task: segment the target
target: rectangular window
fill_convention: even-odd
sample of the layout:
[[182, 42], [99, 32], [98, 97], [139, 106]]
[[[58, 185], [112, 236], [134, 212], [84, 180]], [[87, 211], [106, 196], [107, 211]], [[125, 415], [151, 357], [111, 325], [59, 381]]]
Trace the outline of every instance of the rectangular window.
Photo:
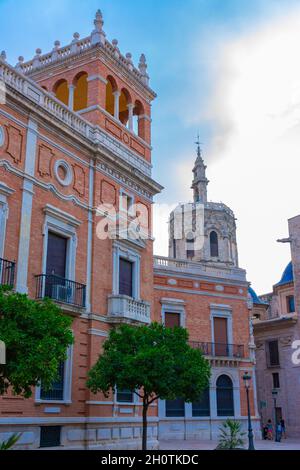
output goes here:
[[195, 251], [191, 249], [187, 250], [187, 258], [190, 259], [194, 258], [195, 254]]
[[166, 417], [184, 417], [185, 415], [185, 403], [183, 399], [177, 398], [179, 399], [173, 400], [166, 400]]
[[274, 373], [272, 374], [273, 382], [273, 388], [278, 389], [280, 388], [280, 384], [279, 373]]
[[180, 327], [181, 324], [180, 319], [180, 313], [165, 312], [165, 326], [168, 328]]
[[208, 387], [202, 394], [199, 400], [198, 401], [193, 403], [192, 406], [192, 413], [193, 417], [209, 417], [210, 415], [210, 392]]
[[47, 258], [46, 274], [50, 275], [52, 274], [64, 278], [66, 277], [66, 267], [67, 247], [68, 239], [66, 238], [51, 232], [49, 232], [48, 235]]
[[272, 340], [274, 341], [270, 341], [267, 343], [268, 363], [268, 364], [270, 367], [274, 366], [278, 366], [280, 365], [279, 354], [278, 341], [276, 340]]
[[40, 443], [40, 447], [42, 448], [59, 447], [61, 444], [61, 427], [59, 426], [43, 426], [42, 428], [41, 426]]
[[119, 260], [119, 294], [121, 295], [125, 295], [131, 297], [133, 297], [133, 263], [125, 259], [121, 258]]
[[218, 317], [214, 317], [213, 321], [214, 325], [214, 354], [217, 356], [223, 356], [227, 357], [229, 355], [228, 346], [228, 334], [227, 330], [228, 330], [227, 320], [226, 318]]
[[133, 403], [133, 392], [132, 392], [129, 390], [119, 390], [121, 391], [117, 391], [117, 402], [122, 403]]
[[44, 390], [43, 385], [41, 386], [40, 397], [41, 400], [50, 401], [63, 401], [64, 399], [64, 379], [65, 365], [62, 361], [59, 367], [59, 374], [57, 380], [54, 382], [49, 390]]
[[287, 313], [294, 313], [295, 311], [295, 300], [293, 295], [291, 295], [286, 297], [287, 305]]

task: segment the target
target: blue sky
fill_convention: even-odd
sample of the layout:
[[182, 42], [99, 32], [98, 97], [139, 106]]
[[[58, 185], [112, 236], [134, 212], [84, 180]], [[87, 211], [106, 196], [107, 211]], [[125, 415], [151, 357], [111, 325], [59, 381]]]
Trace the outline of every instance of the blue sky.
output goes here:
[[[75, 30], [83, 37], [90, 34], [96, 9], [101, 8], [104, 18], [104, 29], [109, 40], [117, 38], [122, 53], [132, 52], [136, 64], [142, 51], [147, 55], [152, 88], [159, 94], [153, 106], [153, 153], [154, 177], [165, 187], [165, 191], [157, 198], [157, 202], [172, 204], [191, 198], [190, 185], [192, 167], [195, 154], [194, 141], [198, 132], [203, 143], [210, 184], [210, 199], [227, 203], [237, 214], [241, 265], [247, 269], [254, 286], [260, 291], [269, 290], [278, 277], [289, 257], [289, 249], [276, 244], [275, 240], [287, 234], [287, 218], [300, 213], [300, 207], [295, 204], [296, 194], [291, 194], [289, 180], [282, 203], [279, 208], [271, 189], [282, 180], [282, 172], [286, 171], [288, 180], [288, 167], [280, 166], [280, 155], [277, 160], [278, 170], [272, 181], [267, 178], [269, 168], [274, 165], [271, 146], [260, 152], [260, 143], [255, 144], [255, 163], [250, 152], [240, 153], [240, 143], [237, 139], [237, 122], [231, 121], [230, 113], [237, 90], [241, 88], [247, 94], [246, 79], [235, 79], [244, 76], [247, 65], [246, 59], [250, 49], [250, 60], [261, 67], [259, 55], [260, 41], [267, 46], [263, 65], [273, 58], [272, 44], [268, 42], [274, 30], [277, 38], [291, 29], [288, 24], [280, 29], [286, 18], [294, 18], [300, 7], [299, 0], [115, 0], [53, 0], [46, 2], [35, 0], [0, 0], [0, 50], [6, 50], [9, 62], [15, 64], [20, 54], [29, 60], [38, 46], [45, 52], [52, 49], [55, 40], [59, 39], [62, 45], [69, 43]], [[284, 89], [295, 86], [284, 76], [279, 85]], [[165, 239], [157, 244], [156, 251], [166, 254]], [[266, 198], [266, 194], [271, 194], [267, 205], [261, 207], [260, 201]], [[282, 57], [287, 56], [284, 47], [291, 47], [288, 41], [283, 44]], [[293, 73], [292, 58], [286, 69]], [[269, 109], [262, 108], [260, 112], [268, 115]], [[274, 220], [273, 226], [268, 220], [270, 214]], [[258, 92], [265, 96], [265, 91], [259, 88]], [[254, 171], [253, 164], [261, 166]], [[276, 89], [274, 95], [275, 102], [278, 94]], [[250, 86], [249, 93], [256, 93]], [[244, 135], [241, 127], [238, 135]], [[252, 105], [245, 102], [245, 107]]]

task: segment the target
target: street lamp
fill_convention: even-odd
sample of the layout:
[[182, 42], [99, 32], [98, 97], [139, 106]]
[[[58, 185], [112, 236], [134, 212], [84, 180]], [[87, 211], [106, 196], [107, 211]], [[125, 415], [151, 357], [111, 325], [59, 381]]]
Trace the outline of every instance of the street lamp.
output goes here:
[[248, 419], [248, 437], [249, 445], [248, 450], [255, 450], [254, 443], [252, 426], [251, 421], [251, 415], [250, 406], [249, 393], [251, 377], [248, 372], [245, 372], [244, 376], [243, 374], [243, 379], [245, 386], [247, 398]]
[[277, 440], [277, 419], [276, 412], [277, 404], [276, 400], [277, 400], [278, 391], [275, 389], [273, 389], [272, 392], [272, 396], [274, 404], [274, 438], [276, 442]]

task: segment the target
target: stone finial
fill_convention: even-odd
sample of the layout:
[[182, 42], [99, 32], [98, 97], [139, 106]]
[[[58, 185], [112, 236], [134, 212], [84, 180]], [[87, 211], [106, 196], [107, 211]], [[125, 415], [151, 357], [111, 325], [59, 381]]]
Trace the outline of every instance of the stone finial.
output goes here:
[[36, 68], [40, 66], [40, 57], [42, 53], [42, 50], [39, 48], [36, 49], [36, 54], [33, 59], [33, 68]]
[[76, 53], [78, 50], [78, 43], [80, 36], [81, 35], [77, 32], [76, 32], [73, 34], [73, 38], [71, 46], [71, 53]]
[[131, 53], [127, 53], [126, 55], [126, 59], [129, 70], [133, 71], [131, 70], [133, 70], [133, 66], [132, 55]]
[[56, 40], [54, 43], [54, 47], [52, 51], [52, 61], [53, 61], [57, 60], [59, 55], [58, 52], [59, 49], [61, 44], [59, 40]]
[[139, 63], [138, 67], [140, 72], [141, 73], [143, 82], [147, 85], [149, 84], [149, 77], [147, 73], [147, 65], [146, 58], [144, 54], [141, 54]]
[[77, 32], [76, 31], [73, 35], [73, 39], [72, 41], [73, 43], [78, 41], [80, 37], [80, 34]]
[[114, 53], [114, 54], [117, 60], [118, 58], [119, 60], [120, 55], [120, 51], [118, 47], [118, 41], [117, 39], [113, 39], [112, 42]]
[[7, 51], [2, 51], [0, 55], [0, 60], [3, 60], [1, 61], [6, 62], [7, 57], [6, 52]]
[[99, 43], [104, 45], [106, 36], [103, 30], [104, 21], [103, 20], [103, 16], [101, 10], [97, 10], [94, 22], [95, 28], [92, 32], [91, 35], [91, 43], [92, 45], [99, 44]]
[[24, 61], [24, 57], [23, 56], [19, 56], [18, 58], [18, 62], [15, 67], [17, 69], [15, 70], [22, 71], [22, 65]]

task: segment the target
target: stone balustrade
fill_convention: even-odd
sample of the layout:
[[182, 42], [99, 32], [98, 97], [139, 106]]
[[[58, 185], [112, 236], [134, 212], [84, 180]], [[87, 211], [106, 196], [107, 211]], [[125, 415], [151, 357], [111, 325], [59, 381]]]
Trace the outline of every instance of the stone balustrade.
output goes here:
[[130, 297], [122, 295], [111, 295], [108, 299], [108, 317], [110, 321], [115, 322], [137, 322], [145, 324], [150, 324], [151, 320], [150, 309], [150, 303], [143, 301], [134, 299]]
[[240, 268], [232, 267], [232, 268], [224, 266], [225, 267], [216, 267], [204, 264], [197, 262], [182, 260], [158, 256], [154, 256], [154, 268], [159, 268], [163, 270], [182, 272], [184, 271], [193, 274], [201, 276], [202, 275], [215, 277], [219, 277], [224, 279], [228, 279], [246, 282], [246, 272]]

